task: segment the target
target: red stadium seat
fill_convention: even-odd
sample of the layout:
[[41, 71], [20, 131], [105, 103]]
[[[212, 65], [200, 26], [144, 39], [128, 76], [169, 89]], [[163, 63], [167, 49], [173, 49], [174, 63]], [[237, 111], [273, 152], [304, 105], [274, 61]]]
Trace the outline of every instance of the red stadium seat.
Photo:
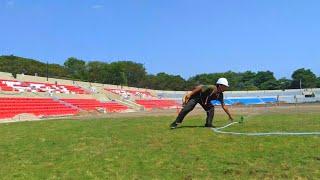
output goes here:
[[94, 99], [60, 99], [62, 100], [73, 105], [85, 110], [95, 110], [98, 108], [104, 108], [109, 112], [116, 112], [123, 111], [128, 109], [128, 107], [120, 104], [116, 102], [110, 102], [102, 103]]
[[29, 113], [33, 114], [37, 116], [64, 115], [73, 115], [78, 113], [78, 110], [65, 106], [65, 105], [53, 100], [54, 99], [46, 98], [8, 98], [2, 97], [4, 98], [0, 98], [0, 119], [7, 118], [11, 118], [15, 116], [16, 115], [24, 113]]
[[68, 85], [59, 85], [47, 83], [31, 82], [23, 82], [12, 80], [0, 80], [0, 89], [3, 91], [18, 91], [37, 92], [49, 92], [66, 93], [85, 94], [89, 94], [89, 93], [79, 87]]
[[152, 99], [157, 98], [150, 93], [151, 92], [146, 91], [130, 90], [119, 89], [115, 89], [105, 88], [105, 90], [119, 95], [125, 97], [129, 97], [127, 96], [143, 99]]
[[158, 99], [156, 100], [136, 100], [136, 103], [141, 105], [145, 107], [147, 109], [151, 109], [155, 108], [160, 109], [164, 109], [175, 108], [179, 106], [179, 104], [174, 100], [163, 100]]

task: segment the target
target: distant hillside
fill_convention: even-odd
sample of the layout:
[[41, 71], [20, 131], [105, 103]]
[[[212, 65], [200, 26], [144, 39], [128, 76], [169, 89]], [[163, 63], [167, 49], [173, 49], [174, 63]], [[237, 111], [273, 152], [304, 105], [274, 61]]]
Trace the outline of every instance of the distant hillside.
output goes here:
[[[320, 77], [315, 74], [309, 69], [300, 68], [292, 73], [291, 79], [284, 78], [278, 79], [275, 78], [274, 73], [268, 70], [255, 72], [250, 71], [240, 72], [236, 72], [230, 71], [217, 73], [215, 68], [212, 68], [213, 72], [211, 73], [205, 73], [196, 75], [187, 79], [182, 78], [180, 75], [172, 75], [162, 72], [155, 75], [151, 74], [148, 74], [143, 64], [132, 61], [120, 61], [108, 63], [104, 61], [89, 61], [78, 59], [74, 57], [67, 58], [63, 65], [55, 64], [48, 64], [48, 73], [49, 77], [54, 77], [58, 78], [94, 82], [108, 84], [120, 85], [163, 90], [190, 90], [195, 86], [201, 84], [215, 84], [218, 78], [223, 77], [227, 78], [229, 80], [230, 86], [229, 90], [262, 90], [285, 89], [294, 88], [292, 89], [305, 88], [311, 88], [320, 87]], [[12, 73], [14, 75], [23, 73], [27, 75], [36, 75], [46, 77], [47, 73], [47, 64], [36, 60], [10, 55], [12, 56], [0, 56], [0, 71]]]
[[[47, 72], [46, 67], [46, 63], [43, 63], [33, 59], [26, 58], [10, 55], [12, 56], [0, 56], [0, 71], [12, 73], [14, 75], [23, 73], [27, 75], [33, 75], [38, 74], [38, 76], [42, 76], [45, 77]], [[62, 66], [57, 64], [49, 64], [48, 66], [49, 74], [52, 78], [52, 76], [63, 77], [69, 77], [68, 74], [67, 70]]]

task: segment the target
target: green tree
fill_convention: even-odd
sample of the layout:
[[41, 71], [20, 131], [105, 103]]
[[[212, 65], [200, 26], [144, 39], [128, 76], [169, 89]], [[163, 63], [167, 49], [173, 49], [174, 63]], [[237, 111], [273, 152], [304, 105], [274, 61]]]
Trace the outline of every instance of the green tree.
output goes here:
[[241, 84], [239, 83], [241, 80], [241, 75], [243, 74], [230, 71], [228, 71], [224, 73], [218, 73], [216, 74], [216, 78], [214, 80], [214, 85], [218, 79], [219, 78], [223, 77], [228, 79], [229, 85], [229, 90], [235, 90], [240, 89]]
[[256, 73], [251, 71], [245, 71], [247, 72], [241, 73], [239, 75], [239, 79], [238, 83], [237, 90], [255, 90], [259, 89], [255, 86], [255, 79]]
[[140, 82], [139, 86], [143, 88], [153, 89], [157, 89], [156, 85], [157, 83], [157, 77], [155, 75], [149, 74]]
[[[42, 76], [45, 77], [46, 75], [46, 68], [47, 64], [42, 62], [37, 61], [33, 59], [24, 58], [11, 55], [12, 56], [0, 56], [0, 71], [13, 73], [12, 74], [14, 75], [23, 73], [27, 75], [33, 75], [38, 74], [38, 76]], [[64, 67], [60, 65], [56, 64], [48, 64], [49, 76], [60, 77], [68, 77], [68, 73]]]
[[140, 81], [144, 79], [147, 73], [144, 67], [141, 63], [137, 63], [130, 61], [118, 61], [110, 64], [118, 64], [115, 66], [119, 68], [119, 71], [123, 72], [125, 74], [121, 74], [122, 79], [123, 83], [128, 85], [129, 86], [134, 86], [138, 87], [140, 83]]
[[108, 81], [105, 79], [109, 78], [107, 77], [108, 71], [108, 64], [103, 62], [97, 61], [90, 61], [92, 62], [88, 62], [86, 66], [87, 66], [86, 68], [88, 72], [88, 81], [91, 82], [101, 83], [105, 83]]
[[[145, 80], [147, 74], [145, 69], [143, 65], [139, 63], [137, 63], [130, 61], [119, 61], [117, 62], [113, 62], [109, 64], [104, 66], [103, 70], [104, 78], [104, 83], [119, 85], [123, 85], [136, 87], [140, 87], [143, 83], [142, 81]], [[93, 68], [88, 68], [91, 69]]]
[[124, 73], [126, 72], [120, 72], [121, 84], [122, 85], [128, 86], [128, 79], [126, 74]]
[[269, 80], [265, 82], [264, 82], [259, 86], [261, 90], [274, 90], [279, 89], [279, 85], [277, 80], [275, 79], [271, 79], [273, 80]]
[[291, 85], [292, 81], [284, 77], [278, 80], [279, 88], [283, 90], [288, 89], [292, 86]]
[[213, 73], [209, 74], [205, 73], [203, 74], [199, 74], [195, 76], [189, 78], [187, 82], [187, 88], [190, 89], [191, 89], [198, 85], [205, 84], [215, 84], [219, 77], [221, 77], [221, 74], [215, 73]]
[[106, 84], [123, 85], [125, 84], [123, 75], [124, 71], [120, 65], [121, 64], [115, 63], [110, 63], [106, 70]]
[[64, 63], [64, 65], [66, 69], [71, 76], [73, 78], [78, 79], [83, 81], [87, 81], [88, 79], [88, 75], [86, 67], [86, 62], [73, 57], [69, 57]]
[[292, 82], [291, 87], [295, 89], [299, 89], [300, 87], [300, 82], [301, 80], [301, 84], [302, 88], [315, 88], [317, 85], [317, 79], [315, 74], [309, 69], [308, 69], [300, 68], [302, 69], [297, 69], [297, 70], [293, 72], [292, 77]]
[[[92, 61], [87, 63], [83, 60], [71, 57], [65, 61], [64, 66], [57, 64], [48, 64], [49, 73], [49, 77], [71, 78], [77, 80], [95, 82], [107, 84], [126, 85], [136, 87], [145, 87], [153, 89], [168, 90], [189, 90], [195, 86], [201, 84], [215, 84], [218, 78], [223, 77], [228, 78], [230, 86], [229, 90], [237, 90], [278, 89], [299, 88], [301, 79], [303, 89], [306, 88], [320, 87], [320, 77], [317, 78], [315, 74], [309, 69], [299, 69], [292, 73], [292, 80], [284, 78], [277, 80], [271, 71], [260, 71], [256, 73], [251, 71], [241, 72], [235, 72], [229, 71], [221, 73], [211, 73], [199, 74], [189, 78], [187, 81], [179, 75], [172, 75], [165, 73], [159, 73], [155, 75], [147, 74], [145, 67], [142, 64], [131, 61], [121, 61], [110, 63], [110, 64], [99, 61]], [[0, 56], [0, 71], [13, 73], [13, 75], [23, 73], [29, 75], [33, 75], [36, 73], [40, 76], [46, 77], [46, 72], [47, 64], [36, 60], [11, 55], [9, 56]]]
[[145, 81], [145, 82], [142, 87], [154, 89], [163, 90], [184, 90], [186, 87], [186, 81], [180, 76], [171, 75], [161, 72], [163, 73], [159, 73], [156, 75], [147, 75]]
[[257, 87], [261, 90], [269, 90], [278, 89], [279, 87], [279, 85], [275, 77], [274, 76], [273, 72], [269, 71], [259, 71], [256, 75], [255, 77], [254, 84]]

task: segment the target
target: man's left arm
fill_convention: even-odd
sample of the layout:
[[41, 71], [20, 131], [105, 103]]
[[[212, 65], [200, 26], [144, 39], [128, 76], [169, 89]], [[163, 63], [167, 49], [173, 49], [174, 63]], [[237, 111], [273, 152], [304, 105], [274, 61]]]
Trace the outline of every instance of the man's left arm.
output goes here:
[[227, 106], [223, 103], [221, 103], [221, 105], [223, 109], [227, 114], [229, 116], [229, 120], [233, 121], [233, 118]]

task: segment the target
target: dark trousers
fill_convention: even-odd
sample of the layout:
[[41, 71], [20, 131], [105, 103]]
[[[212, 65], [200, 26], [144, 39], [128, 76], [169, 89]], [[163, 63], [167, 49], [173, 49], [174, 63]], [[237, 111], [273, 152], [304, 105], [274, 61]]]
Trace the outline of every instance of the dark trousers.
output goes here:
[[175, 121], [177, 123], [182, 123], [182, 122], [187, 114], [191, 112], [195, 107], [198, 103], [199, 103], [206, 112], [207, 113], [206, 124], [207, 125], [212, 125], [213, 121], [214, 113], [214, 106], [212, 104], [208, 105], [203, 105], [200, 98], [192, 98], [187, 102], [189, 103], [185, 104], [177, 117]]

